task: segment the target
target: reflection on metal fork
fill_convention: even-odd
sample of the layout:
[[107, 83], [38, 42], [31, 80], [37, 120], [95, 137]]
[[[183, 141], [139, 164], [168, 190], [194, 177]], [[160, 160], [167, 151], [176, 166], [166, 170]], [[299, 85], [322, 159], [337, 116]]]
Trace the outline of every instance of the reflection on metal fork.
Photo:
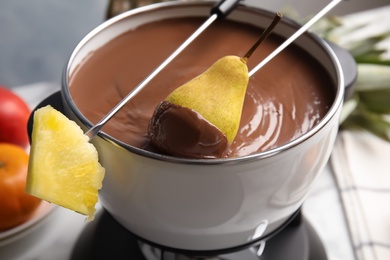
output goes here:
[[304, 25], [296, 32], [287, 39], [274, 51], [263, 60], [249, 72], [249, 77], [250, 77], [254, 74], [284, 49], [294, 41], [301, 35], [308, 30], [311, 26], [343, 0], [333, 0], [319, 12], [314, 16]]

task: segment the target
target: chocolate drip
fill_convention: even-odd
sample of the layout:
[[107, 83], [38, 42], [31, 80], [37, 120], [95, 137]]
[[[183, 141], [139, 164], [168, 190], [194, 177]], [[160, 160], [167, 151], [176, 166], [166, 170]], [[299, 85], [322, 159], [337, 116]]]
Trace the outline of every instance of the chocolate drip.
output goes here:
[[205, 119], [197, 112], [188, 108], [173, 104], [164, 100], [156, 109], [151, 121], [148, 132], [152, 143], [160, 149], [170, 155], [191, 158], [221, 158], [225, 156], [228, 146], [228, 142], [226, 136], [216, 127]]

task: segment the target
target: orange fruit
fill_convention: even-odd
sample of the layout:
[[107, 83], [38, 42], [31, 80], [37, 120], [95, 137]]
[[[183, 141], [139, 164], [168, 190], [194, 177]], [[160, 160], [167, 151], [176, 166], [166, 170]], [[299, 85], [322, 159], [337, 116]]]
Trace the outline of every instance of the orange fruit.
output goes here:
[[0, 143], [0, 231], [3, 231], [19, 225], [27, 221], [42, 201], [38, 198], [30, 195], [25, 192], [27, 174], [29, 155], [23, 148], [14, 144], [6, 143]]

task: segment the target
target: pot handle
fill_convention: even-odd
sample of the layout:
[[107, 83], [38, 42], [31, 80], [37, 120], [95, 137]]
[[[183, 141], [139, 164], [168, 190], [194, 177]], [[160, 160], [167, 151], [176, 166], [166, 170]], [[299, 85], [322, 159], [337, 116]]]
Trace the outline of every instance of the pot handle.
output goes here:
[[331, 48], [337, 57], [341, 65], [344, 78], [344, 87], [345, 89], [344, 100], [346, 100], [352, 96], [354, 89], [354, 85], [356, 81], [358, 75], [357, 68], [357, 64], [355, 60], [351, 54], [345, 49], [331, 42], [327, 41], [327, 43]]

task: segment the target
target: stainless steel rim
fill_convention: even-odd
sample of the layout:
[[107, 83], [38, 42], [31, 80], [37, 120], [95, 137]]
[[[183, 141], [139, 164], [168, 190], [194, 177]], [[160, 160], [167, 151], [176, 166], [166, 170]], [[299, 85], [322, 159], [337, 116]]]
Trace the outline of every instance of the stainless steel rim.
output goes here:
[[[329, 45], [322, 39], [311, 33], [305, 33], [328, 54], [335, 67], [337, 75], [337, 89], [334, 102], [328, 112], [318, 124], [307, 132], [299, 137], [281, 146], [262, 152], [241, 157], [214, 159], [193, 159], [181, 158], [154, 153], [131, 146], [114, 138], [101, 131], [95, 138], [100, 138], [120, 148], [139, 155], [153, 159], [169, 162], [188, 164], [206, 165], [219, 164], [234, 164], [258, 160], [274, 156], [290, 149], [302, 143], [313, 136], [328, 124], [343, 104], [344, 90], [344, 79], [341, 66], [335, 54]], [[62, 81], [61, 92], [63, 99], [69, 106], [72, 111], [87, 129], [92, 126], [91, 122], [85, 118], [77, 108], [70, 94], [68, 86], [68, 79], [71, 64], [77, 54], [84, 44], [89, 41], [100, 32], [108, 28], [113, 24], [128, 17], [167, 8], [178, 7], [183, 7], [187, 8], [194, 7], [210, 7], [215, 1], [187, 1], [183, 2], [177, 1], [172, 2], [166, 2], [154, 4], [148, 6], [137, 8], [121, 14], [101, 24], [84, 37], [76, 47], [67, 62], [63, 72]], [[273, 17], [274, 13], [253, 7], [246, 6], [245, 4], [239, 4], [238, 9], [246, 12], [250, 12], [269, 17]], [[300, 26], [295, 22], [288, 19], [283, 19], [285, 24], [294, 28]]]

